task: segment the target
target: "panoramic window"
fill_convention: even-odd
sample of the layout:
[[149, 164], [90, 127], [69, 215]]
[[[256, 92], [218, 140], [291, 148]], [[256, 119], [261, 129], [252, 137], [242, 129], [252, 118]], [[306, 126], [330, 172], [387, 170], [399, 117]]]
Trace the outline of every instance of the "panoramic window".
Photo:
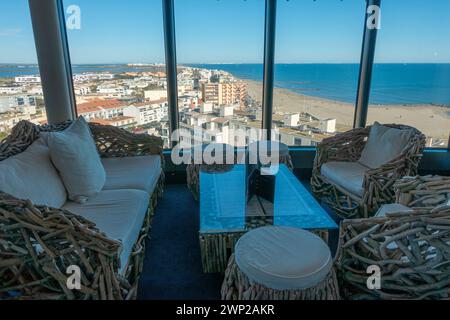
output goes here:
[[365, 1], [342, 1], [278, 1], [277, 17], [275, 83], [273, 107], [273, 128], [277, 129], [283, 143], [293, 146], [313, 146], [325, 138], [352, 128], [353, 122], [364, 21]]
[[132, 4], [119, 0], [101, 1], [73, 0], [64, 0], [69, 46], [70, 50], [78, 115], [82, 115], [89, 121], [120, 127], [136, 133], [147, 133], [161, 136], [164, 140], [165, 147], [169, 147], [168, 112], [164, 58], [162, 7], [161, 1], [132, 0]]
[[27, 0], [17, 0], [15, 1], [1, 1], [0, 6], [0, 118], [0, 140], [4, 138], [17, 123], [22, 120], [27, 120], [37, 124], [42, 124], [46, 122], [46, 118], [43, 95], [36, 54], [30, 15]]
[[408, 125], [417, 128], [427, 136], [427, 147], [445, 148], [448, 143], [450, 128], [450, 46], [447, 40], [450, 36], [450, 2], [446, 0], [424, 1], [408, 1], [407, 5], [397, 1], [383, 1], [381, 5], [381, 28], [378, 32], [368, 115], [368, 125], [376, 121], [383, 123], [392, 123]]
[[[179, 107], [180, 113], [181, 145], [193, 145], [211, 142], [226, 143], [236, 146], [245, 146], [250, 140], [245, 137], [257, 136], [261, 127], [257, 114], [261, 109], [262, 91], [260, 90], [263, 73], [262, 69], [264, 37], [264, 2], [257, 0], [230, 0], [224, 1], [196, 0], [192, 1], [175, 0], [176, 37], [177, 43]], [[255, 135], [250, 133], [258, 131]]]

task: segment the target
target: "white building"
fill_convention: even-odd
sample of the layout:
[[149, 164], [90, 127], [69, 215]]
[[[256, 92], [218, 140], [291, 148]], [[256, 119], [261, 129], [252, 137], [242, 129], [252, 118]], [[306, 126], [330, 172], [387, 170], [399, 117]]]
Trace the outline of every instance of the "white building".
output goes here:
[[99, 73], [101, 74], [97, 74], [97, 79], [100, 80], [110, 80], [114, 79], [115, 75], [111, 73]]
[[105, 95], [112, 97], [119, 97], [132, 95], [134, 92], [133, 90], [115, 86], [101, 86], [97, 87], [97, 93]]
[[144, 98], [147, 100], [153, 101], [158, 100], [165, 98], [167, 98], [167, 90], [147, 90], [149, 91], [144, 91]]
[[185, 123], [189, 126], [198, 127], [202, 127], [204, 123], [206, 123], [210, 121], [213, 117], [209, 115], [205, 114], [202, 114], [194, 111], [185, 114]]
[[86, 82], [96, 80], [98, 79], [98, 75], [97, 74], [89, 73], [84, 73], [82, 74], [77, 74], [73, 75], [73, 79], [75, 83]]
[[109, 119], [124, 115], [123, 114], [123, 110], [128, 105], [124, 102], [114, 99], [107, 100], [95, 100], [77, 105], [77, 110], [79, 115], [81, 115], [88, 121], [95, 118], [100, 119]]
[[18, 86], [15, 86], [11, 87], [0, 87], [0, 94], [12, 94], [21, 93], [22, 91], [22, 87]]
[[41, 77], [39, 76], [16, 76], [15, 78], [15, 82], [18, 83], [40, 83], [41, 81]]
[[283, 120], [283, 124], [286, 126], [293, 127], [297, 126], [300, 119], [300, 115], [297, 113], [293, 113], [295, 114], [290, 114], [284, 115]]
[[147, 124], [153, 122], [159, 122], [168, 116], [168, 104], [166, 99], [162, 99], [158, 100], [134, 104], [124, 108], [123, 113], [124, 116], [133, 117], [135, 118], [138, 125], [142, 125]]
[[326, 119], [320, 120], [319, 125], [319, 130], [323, 131], [321, 132], [331, 133], [335, 133], [336, 131], [336, 119], [333, 119], [330, 118]]
[[233, 116], [234, 112], [234, 105], [222, 105], [224, 106], [220, 106], [220, 117], [222, 117]]
[[91, 91], [90, 87], [88, 86], [84, 86], [80, 87], [75, 87], [75, 89], [74, 90], [76, 95], [86, 95], [90, 93]]
[[27, 93], [35, 95], [39, 95], [42, 96], [43, 94], [43, 90], [41, 85], [39, 84], [40, 85], [35, 85], [31, 87], [30, 86], [27, 90]]
[[200, 105], [200, 112], [203, 113], [209, 113], [213, 112], [213, 104], [211, 103], [202, 103], [204, 104]]
[[0, 96], [0, 113], [11, 111], [11, 109], [15, 109], [15, 111], [17, 111], [22, 112], [21, 108], [23, 108], [27, 106], [36, 106], [35, 96], [23, 95], [9, 95], [7, 96]]

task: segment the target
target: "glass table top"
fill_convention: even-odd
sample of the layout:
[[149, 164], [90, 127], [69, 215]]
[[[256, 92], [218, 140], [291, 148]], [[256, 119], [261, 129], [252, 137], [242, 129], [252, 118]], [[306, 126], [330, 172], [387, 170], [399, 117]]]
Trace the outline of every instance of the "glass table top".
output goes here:
[[200, 171], [200, 233], [238, 232], [247, 230], [263, 220], [263, 225], [268, 224], [296, 227], [306, 229], [332, 229], [337, 228], [336, 224], [308, 191], [288, 168], [283, 163], [279, 166], [278, 171], [271, 176], [257, 174], [251, 175], [252, 170], [247, 165], [239, 164], [234, 166], [227, 172], [211, 173]]

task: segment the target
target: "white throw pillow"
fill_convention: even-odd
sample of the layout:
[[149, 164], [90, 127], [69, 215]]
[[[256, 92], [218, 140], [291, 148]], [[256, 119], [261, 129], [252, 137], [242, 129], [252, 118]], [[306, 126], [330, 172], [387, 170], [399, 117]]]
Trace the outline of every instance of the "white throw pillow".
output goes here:
[[50, 132], [48, 135], [48, 142], [51, 158], [55, 166], [59, 171], [68, 193], [70, 199], [79, 203], [82, 203], [102, 190], [106, 180], [106, 175], [88, 125], [82, 116], [75, 121], [66, 130], [59, 132]]
[[412, 130], [402, 130], [381, 125], [377, 122], [375, 122], [371, 129], [367, 142], [362, 152], [359, 163], [369, 168], [377, 168], [389, 162], [401, 154], [401, 153], [407, 145], [412, 134]]
[[56, 208], [61, 208], [65, 203], [67, 199], [67, 194], [63, 183], [50, 159], [49, 150], [42, 138], [39, 138], [24, 151], [21, 153], [6, 159], [0, 162], [0, 190], [17, 198], [30, 200], [37, 205], [44, 205]]

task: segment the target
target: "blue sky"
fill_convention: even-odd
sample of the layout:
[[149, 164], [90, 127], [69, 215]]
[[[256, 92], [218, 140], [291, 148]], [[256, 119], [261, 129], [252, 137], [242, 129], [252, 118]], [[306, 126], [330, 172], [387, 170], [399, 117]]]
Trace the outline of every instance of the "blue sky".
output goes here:
[[[65, 7], [76, 3], [81, 9], [81, 30], [68, 30], [72, 63], [116, 63], [139, 62], [164, 62], [164, 54], [161, 0], [64, 0]], [[261, 63], [263, 54], [264, 0], [175, 0], [178, 59], [179, 63]], [[279, 0], [278, 11], [276, 62], [297, 63], [350, 63], [359, 61], [363, 25], [365, 0]], [[450, 62], [450, 0], [383, 0], [381, 27], [377, 43], [376, 62]], [[36, 57], [27, 0], [0, 0], [0, 63], [36, 63]]]

